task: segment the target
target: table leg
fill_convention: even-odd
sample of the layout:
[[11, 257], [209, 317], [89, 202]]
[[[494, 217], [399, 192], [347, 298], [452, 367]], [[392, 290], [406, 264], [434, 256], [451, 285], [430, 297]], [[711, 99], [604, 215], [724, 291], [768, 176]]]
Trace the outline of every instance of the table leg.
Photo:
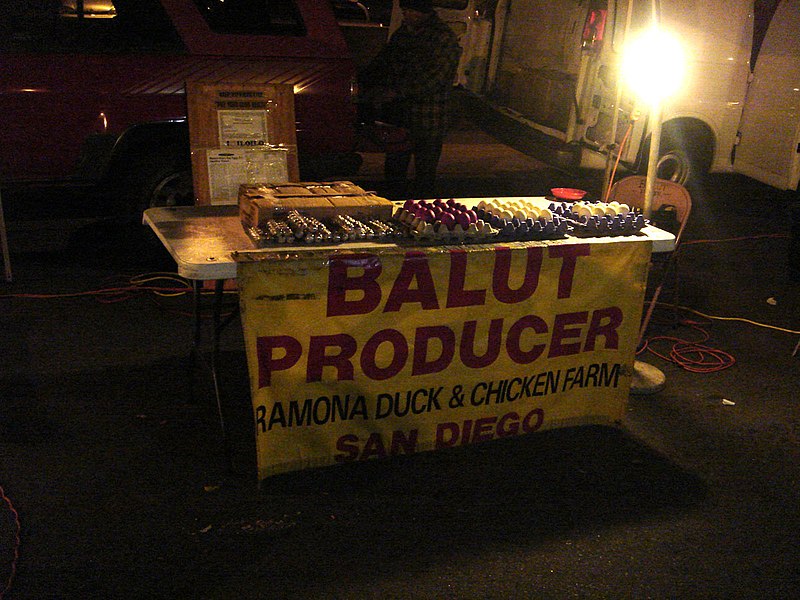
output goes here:
[[224, 280], [216, 280], [215, 287], [213, 313], [211, 368], [219, 421], [223, 440], [226, 463], [229, 471], [232, 471], [232, 454], [228, 437], [226, 422], [223, 410], [221, 388], [219, 380], [219, 356], [220, 352], [219, 348], [221, 331], [229, 320], [222, 322], [221, 316], [221, 312], [224, 290]]
[[[216, 280], [212, 310], [211, 342], [210, 361], [206, 364], [211, 372], [217, 410], [225, 455], [226, 467], [232, 472], [232, 455], [223, 408], [221, 387], [219, 379], [220, 334], [230, 319], [222, 320], [222, 305], [224, 289], [224, 280]], [[204, 362], [202, 349], [203, 341], [202, 302], [203, 282], [199, 280], [192, 280], [194, 329], [192, 345], [189, 358], [188, 375], [189, 403], [193, 404], [196, 400], [195, 391], [197, 369], [200, 362]]]
[[201, 304], [202, 282], [198, 280], [192, 280], [193, 302], [193, 309], [194, 327], [192, 344], [187, 368], [189, 396], [188, 403], [195, 404], [195, 375], [200, 358], [202, 338], [202, 325]]

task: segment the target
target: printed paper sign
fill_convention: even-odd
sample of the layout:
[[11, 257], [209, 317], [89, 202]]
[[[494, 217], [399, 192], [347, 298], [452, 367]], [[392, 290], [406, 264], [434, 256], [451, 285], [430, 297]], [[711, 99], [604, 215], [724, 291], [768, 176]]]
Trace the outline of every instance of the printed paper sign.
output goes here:
[[209, 187], [210, 205], [237, 204], [240, 184], [249, 184], [264, 183], [268, 184], [288, 182], [287, 152], [281, 149], [255, 148], [253, 149], [213, 149], [207, 151], [207, 162], [209, 177]]
[[642, 308], [651, 243], [639, 240], [590, 243], [565, 241], [516, 243], [505, 247], [443, 247], [326, 252], [312, 251], [239, 264], [240, 297], [256, 430], [258, 478], [292, 470], [448, 448], [576, 424], [611, 424], [622, 419], [629, 391]]
[[237, 148], [263, 146], [269, 143], [266, 110], [217, 110], [220, 148]]

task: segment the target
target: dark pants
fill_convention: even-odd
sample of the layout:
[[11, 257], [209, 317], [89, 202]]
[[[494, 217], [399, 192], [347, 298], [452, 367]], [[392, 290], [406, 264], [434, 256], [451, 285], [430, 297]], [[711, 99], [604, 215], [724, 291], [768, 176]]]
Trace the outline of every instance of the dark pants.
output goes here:
[[[444, 134], [430, 135], [412, 135], [412, 143], [409, 149], [397, 152], [387, 152], [385, 159], [385, 176], [388, 187], [394, 199], [410, 198], [421, 199], [434, 197], [437, 166], [441, 156]], [[412, 156], [414, 160], [414, 178], [410, 186], [407, 178]]]

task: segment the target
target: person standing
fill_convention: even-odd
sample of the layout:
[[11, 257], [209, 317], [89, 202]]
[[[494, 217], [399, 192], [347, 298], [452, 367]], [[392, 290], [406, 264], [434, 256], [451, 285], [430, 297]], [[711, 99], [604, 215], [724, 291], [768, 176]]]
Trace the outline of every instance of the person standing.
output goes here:
[[[394, 118], [385, 118], [409, 130], [410, 144], [401, 150], [386, 152], [384, 171], [387, 184], [395, 197], [429, 198], [434, 197], [436, 174], [444, 139], [450, 121], [449, 104], [461, 51], [456, 35], [436, 14], [431, 0], [399, 0], [404, 22], [390, 38], [387, 44], [360, 74], [360, 86], [365, 92], [365, 101], [389, 107]], [[413, 157], [414, 163], [414, 178], [411, 189], [407, 189], [409, 168]]]

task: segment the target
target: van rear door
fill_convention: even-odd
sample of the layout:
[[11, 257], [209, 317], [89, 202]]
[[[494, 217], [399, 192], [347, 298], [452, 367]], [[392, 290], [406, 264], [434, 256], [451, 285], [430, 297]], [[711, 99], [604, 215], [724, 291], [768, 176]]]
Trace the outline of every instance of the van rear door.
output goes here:
[[768, 29], [756, 61], [752, 79], [747, 94], [740, 129], [740, 142], [735, 150], [734, 170], [780, 189], [797, 189], [800, 172], [800, 37], [797, 33], [800, 29], [800, 0], [783, 0], [778, 7]]

